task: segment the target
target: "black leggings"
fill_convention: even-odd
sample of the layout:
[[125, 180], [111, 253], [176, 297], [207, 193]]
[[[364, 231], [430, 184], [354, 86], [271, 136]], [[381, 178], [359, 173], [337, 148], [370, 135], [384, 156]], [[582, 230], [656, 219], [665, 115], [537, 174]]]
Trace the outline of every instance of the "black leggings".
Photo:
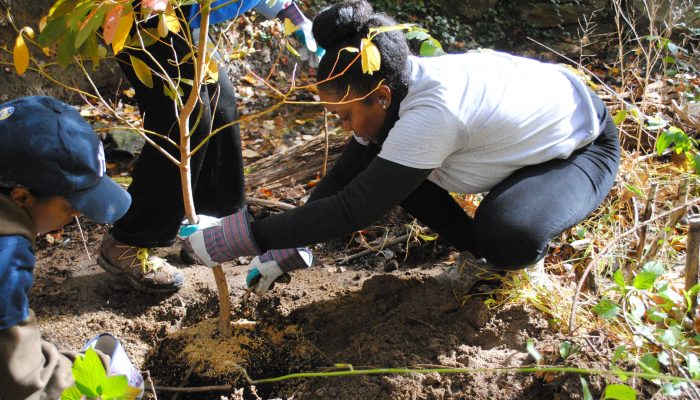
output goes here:
[[[114, 224], [112, 234], [116, 240], [130, 245], [142, 247], [160, 247], [172, 245], [184, 216], [184, 205], [178, 168], [151, 145], [146, 144], [143, 149], [133, 169], [132, 182], [128, 189], [132, 197], [132, 204], [126, 215]], [[244, 181], [239, 126], [236, 124], [220, 131], [191, 159], [191, 171], [195, 205], [198, 213], [216, 216], [223, 216], [231, 213], [245, 205]], [[134, 72], [129, 59], [130, 54], [147, 63], [152, 70], [160, 71], [147, 55], [141, 51], [129, 49], [119, 54], [117, 58], [123, 71], [135, 90], [139, 109], [144, 119], [145, 129], [167, 136], [179, 144], [179, 130], [172, 100], [164, 94], [163, 81], [154, 77], [153, 89], [144, 86]], [[220, 66], [218, 82], [203, 87], [200, 94], [204, 104], [196, 108], [190, 120], [191, 126], [200, 116], [191, 138], [192, 149], [209, 134], [211, 126], [215, 129], [237, 119], [236, 100], [234, 89], [224, 68]], [[148, 51], [166, 70], [171, 77], [193, 78], [194, 70], [192, 62], [183, 63], [178, 70], [169, 59], [183, 60], [190, 51], [188, 44], [179, 36], [171, 34], [148, 47]], [[153, 137], [155, 141], [179, 160], [179, 151], [165, 140]], [[153, 18], [144, 24], [151, 29], [157, 25], [158, 18]], [[185, 99], [189, 96], [190, 86], [181, 84]]]
[[427, 180], [401, 204], [404, 209], [448, 240], [459, 250], [467, 250], [502, 269], [517, 269], [534, 263], [545, 256], [549, 242], [556, 236], [575, 225], [592, 213], [603, 200], [613, 185], [619, 163], [620, 152], [617, 128], [601, 100], [596, 96], [592, 96], [600, 119], [602, 132], [594, 142], [576, 151], [568, 159], [556, 159], [537, 165], [529, 166], [516, 171], [487, 194], [477, 209], [473, 219], [466, 215], [454, 201], [448, 192]]

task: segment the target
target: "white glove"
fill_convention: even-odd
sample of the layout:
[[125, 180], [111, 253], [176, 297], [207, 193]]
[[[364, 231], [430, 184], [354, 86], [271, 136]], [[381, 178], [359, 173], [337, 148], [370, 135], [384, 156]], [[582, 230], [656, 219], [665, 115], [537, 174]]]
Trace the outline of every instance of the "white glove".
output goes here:
[[313, 261], [313, 256], [311, 252], [308, 248], [300, 248], [296, 249], [273, 250], [252, 259], [246, 279], [246, 284], [256, 295], [261, 296], [273, 287], [274, 283], [282, 281], [290, 276], [286, 273], [293, 270], [310, 267]]

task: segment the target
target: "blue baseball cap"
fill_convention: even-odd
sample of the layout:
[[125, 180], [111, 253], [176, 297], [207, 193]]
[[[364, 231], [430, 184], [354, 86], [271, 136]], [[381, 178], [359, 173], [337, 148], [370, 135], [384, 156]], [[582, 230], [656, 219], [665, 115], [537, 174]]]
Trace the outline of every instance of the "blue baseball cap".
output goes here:
[[74, 108], [54, 98], [42, 96], [31, 96], [16, 99], [0, 105], [0, 181], [21, 185], [39, 194], [63, 196], [78, 212], [99, 223], [111, 223], [122, 217], [129, 208], [131, 201], [130, 195], [107, 176], [103, 146], [91, 127]]

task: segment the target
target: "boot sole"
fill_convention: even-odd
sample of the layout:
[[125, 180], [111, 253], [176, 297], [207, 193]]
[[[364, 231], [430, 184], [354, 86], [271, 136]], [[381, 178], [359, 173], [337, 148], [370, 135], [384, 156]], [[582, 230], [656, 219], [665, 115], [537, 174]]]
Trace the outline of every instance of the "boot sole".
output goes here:
[[181, 289], [182, 285], [177, 286], [169, 288], [152, 288], [144, 286], [141, 284], [131, 276], [120, 269], [112, 265], [109, 261], [105, 260], [102, 256], [98, 256], [97, 260], [97, 264], [104, 270], [109, 273], [126, 278], [127, 282], [135, 289], [141, 292], [153, 294], [163, 294], [172, 293], [176, 292]]

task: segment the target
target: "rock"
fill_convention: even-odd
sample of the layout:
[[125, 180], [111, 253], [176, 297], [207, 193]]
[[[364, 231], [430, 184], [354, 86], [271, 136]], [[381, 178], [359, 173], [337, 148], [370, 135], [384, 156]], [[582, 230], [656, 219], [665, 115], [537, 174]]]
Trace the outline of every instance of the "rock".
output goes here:
[[105, 144], [105, 155], [111, 159], [121, 158], [122, 159], [133, 159], [141, 150], [146, 140], [139, 134], [134, 131], [117, 129], [115, 130], [110, 130], [107, 136]]

